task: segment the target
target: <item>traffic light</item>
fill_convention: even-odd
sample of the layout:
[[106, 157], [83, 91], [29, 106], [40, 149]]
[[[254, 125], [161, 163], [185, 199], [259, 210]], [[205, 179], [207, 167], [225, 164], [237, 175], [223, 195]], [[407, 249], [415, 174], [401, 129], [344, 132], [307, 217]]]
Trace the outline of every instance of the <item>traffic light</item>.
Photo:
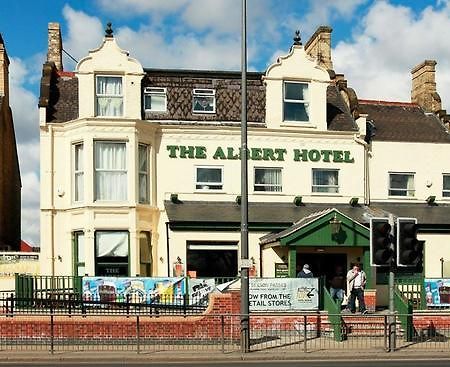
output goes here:
[[423, 241], [419, 241], [417, 238], [417, 218], [397, 218], [397, 265], [405, 267], [410, 266], [415, 266], [422, 261]]
[[391, 226], [388, 218], [370, 218], [370, 246], [371, 266], [390, 266], [394, 256], [394, 250], [392, 240], [391, 230]]

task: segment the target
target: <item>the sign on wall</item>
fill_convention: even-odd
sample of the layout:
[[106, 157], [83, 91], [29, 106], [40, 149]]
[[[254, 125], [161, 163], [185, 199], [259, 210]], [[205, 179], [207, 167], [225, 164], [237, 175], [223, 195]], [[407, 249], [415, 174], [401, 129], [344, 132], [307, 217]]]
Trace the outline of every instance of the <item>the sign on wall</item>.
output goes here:
[[289, 276], [289, 269], [288, 264], [284, 263], [275, 263], [275, 277], [278, 278], [288, 278]]
[[[294, 161], [299, 162], [315, 162], [354, 163], [354, 159], [351, 155], [351, 152], [347, 150], [311, 149], [294, 149], [290, 152], [284, 148], [266, 148], [252, 147], [247, 150], [247, 156], [249, 160], [262, 161], [285, 161], [288, 156]], [[167, 145], [166, 147], [170, 158], [193, 159], [201, 159], [212, 158], [216, 160], [239, 160], [241, 156], [241, 148], [227, 147], [218, 147], [212, 152], [208, 152], [207, 148], [203, 146], [199, 146]]]
[[249, 286], [249, 305], [250, 311], [288, 311], [311, 310], [317, 310], [319, 306], [318, 287], [318, 278], [251, 278]]

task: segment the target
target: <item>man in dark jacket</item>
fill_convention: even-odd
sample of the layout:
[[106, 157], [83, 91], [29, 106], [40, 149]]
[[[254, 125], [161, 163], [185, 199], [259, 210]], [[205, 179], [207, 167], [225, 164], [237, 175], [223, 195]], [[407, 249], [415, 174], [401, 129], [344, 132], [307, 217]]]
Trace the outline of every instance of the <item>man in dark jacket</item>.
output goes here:
[[303, 268], [297, 275], [298, 278], [312, 278], [314, 277], [312, 271], [311, 273], [310, 266], [308, 264], [304, 264]]

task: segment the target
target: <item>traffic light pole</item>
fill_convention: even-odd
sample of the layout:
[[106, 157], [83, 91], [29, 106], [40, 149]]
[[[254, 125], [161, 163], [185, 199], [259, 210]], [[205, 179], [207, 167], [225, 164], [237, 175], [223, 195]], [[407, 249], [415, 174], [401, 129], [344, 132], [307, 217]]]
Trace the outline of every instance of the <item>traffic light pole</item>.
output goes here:
[[[394, 353], [396, 346], [396, 319], [395, 314], [394, 295], [395, 287], [394, 283], [395, 277], [395, 259], [393, 258], [390, 264], [389, 279], [389, 315], [390, 313], [389, 319], [389, 329], [388, 327], [389, 335], [389, 351]], [[394, 236], [394, 218], [391, 213], [389, 216], [389, 223], [391, 226], [391, 235]]]

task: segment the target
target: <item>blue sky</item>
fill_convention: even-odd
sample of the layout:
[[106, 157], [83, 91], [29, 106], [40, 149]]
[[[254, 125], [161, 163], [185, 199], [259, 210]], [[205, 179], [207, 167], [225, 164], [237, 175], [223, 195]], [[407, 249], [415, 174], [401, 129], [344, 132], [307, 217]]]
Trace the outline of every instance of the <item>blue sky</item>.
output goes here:
[[[47, 49], [47, 27], [49, 22], [60, 22], [64, 49], [78, 60], [100, 44], [106, 23], [111, 20], [119, 45], [142, 63], [144, 67], [231, 70], [238, 70], [240, 65], [240, 22], [241, 0], [81, 0], [73, 1], [51, 0], [21, 0], [8, 2], [7, 10], [0, 17], [0, 29], [11, 61], [10, 72], [11, 103], [14, 116], [23, 184], [22, 197], [22, 238], [39, 245], [39, 134], [37, 105], [42, 64], [45, 60]], [[335, 71], [345, 75], [349, 86], [355, 89], [359, 98], [409, 102], [411, 85], [410, 70], [425, 59], [437, 60], [436, 72], [437, 89], [443, 101], [443, 107], [450, 111], [450, 44], [448, 40], [450, 25], [450, 0], [320, 0], [248, 0], [248, 51], [249, 69], [263, 71], [280, 55], [287, 54], [295, 29], [301, 30], [302, 41], [306, 42], [319, 25], [332, 26], [332, 55]], [[64, 70], [74, 70], [75, 64], [65, 57]]]

